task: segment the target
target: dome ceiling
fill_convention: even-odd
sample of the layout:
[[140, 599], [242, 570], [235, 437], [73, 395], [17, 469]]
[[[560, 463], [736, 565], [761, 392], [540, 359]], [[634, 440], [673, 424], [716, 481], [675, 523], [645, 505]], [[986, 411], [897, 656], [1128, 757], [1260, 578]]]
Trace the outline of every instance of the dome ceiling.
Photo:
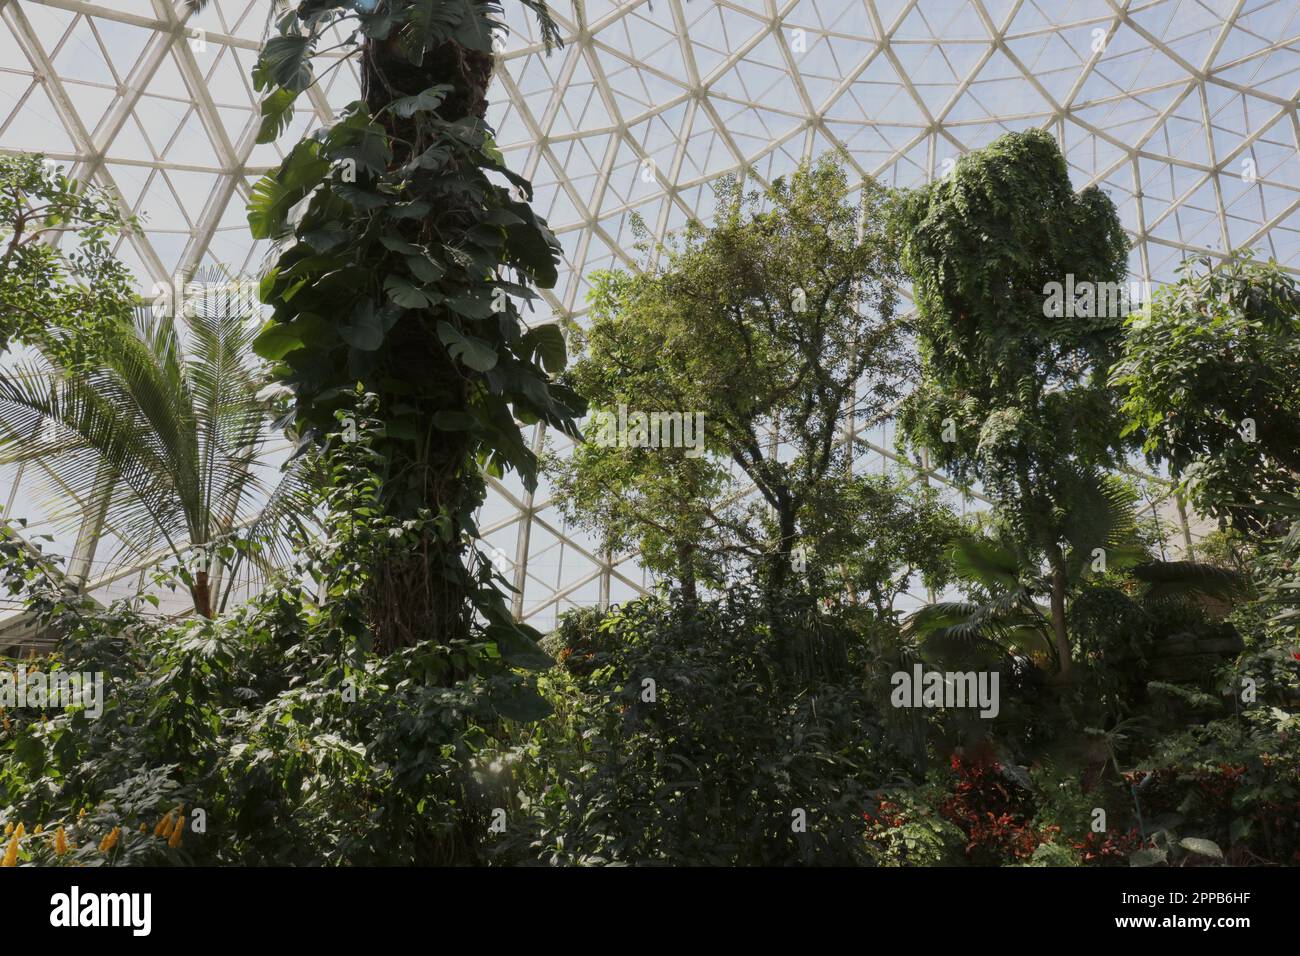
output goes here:
[[[537, 205], [562, 240], [566, 266], [536, 320], [583, 312], [587, 275], [600, 268], [635, 267], [634, 220], [659, 236], [711, 211], [713, 178], [744, 168], [765, 182], [828, 150], [840, 151], [855, 174], [906, 188], [942, 175], [956, 158], [1010, 130], [1043, 127], [1059, 138], [1077, 188], [1095, 183], [1110, 194], [1134, 243], [1130, 266], [1134, 279], [1167, 280], [1185, 255], [1251, 248], [1300, 272], [1300, 119], [1300, 6], [1292, 0], [821, 0], [585, 0], [581, 19], [568, 0], [553, 5], [568, 42], [548, 57], [520, 3], [504, 0], [511, 33], [502, 40], [490, 118], [510, 164], [534, 180]], [[248, 236], [243, 209], [250, 186], [302, 135], [358, 94], [352, 62], [330, 69], [279, 144], [255, 146], [257, 98], [248, 79], [273, 6], [266, 0], [217, 0], [196, 16], [179, 0], [0, 0], [0, 150], [43, 151], [78, 175], [113, 187], [145, 227], [118, 250], [147, 287], [208, 263], [236, 271], [255, 268], [261, 254]], [[544, 627], [559, 607], [630, 595], [645, 582], [632, 557], [596, 555], [591, 542], [562, 528], [541, 488], [534, 499], [507, 481], [496, 488], [481, 522], [504, 570], [528, 587], [520, 610]], [[12, 469], [0, 470], [0, 483], [40, 526], [39, 506]], [[892, 442], [882, 435], [875, 461]]]

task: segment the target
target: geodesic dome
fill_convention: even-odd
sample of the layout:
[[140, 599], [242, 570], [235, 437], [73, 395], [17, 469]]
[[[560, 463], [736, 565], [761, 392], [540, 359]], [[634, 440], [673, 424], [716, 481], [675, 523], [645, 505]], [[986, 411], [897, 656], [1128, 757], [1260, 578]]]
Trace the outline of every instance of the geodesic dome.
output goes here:
[[[510, 165], [534, 181], [537, 207], [564, 243], [565, 266], [534, 320], [583, 314], [589, 273], [610, 267], [637, 268], [632, 222], [638, 217], [657, 238], [711, 212], [713, 179], [742, 169], [763, 183], [830, 149], [841, 153], [852, 174], [907, 188], [943, 175], [958, 156], [1012, 130], [1045, 127], [1060, 141], [1077, 188], [1096, 183], [1110, 194], [1133, 241], [1131, 277], [1161, 283], [1190, 252], [1217, 257], [1242, 247], [1300, 268], [1300, 118], [1300, 6], [1285, 0], [594, 0], [552, 3], [567, 43], [548, 57], [523, 6], [503, 0], [511, 32], [503, 41], [489, 116]], [[248, 78], [272, 12], [271, 0], [216, 0], [202, 15], [192, 15], [181, 0], [0, 0], [0, 149], [44, 152], [79, 177], [116, 189], [125, 209], [144, 218], [143, 234], [124, 240], [118, 252], [149, 290], [207, 264], [235, 272], [257, 268], [260, 253], [248, 235], [243, 209], [251, 186], [301, 136], [359, 94], [351, 61], [328, 73], [278, 144], [256, 146], [257, 97]], [[623, 599], [649, 586], [633, 555], [608, 555], [558, 519], [545, 483], [531, 496], [514, 479], [495, 483], [480, 522], [498, 567], [522, 589], [515, 612], [544, 628], [567, 606]], [[54, 528], [22, 469], [0, 465], [5, 514], [29, 517], [33, 531], [55, 530], [56, 544], [94, 594], [126, 588], [141, 569], [104, 566], [97, 543], [114, 532], [90, 515], [74, 533]], [[867, 434], [862, 469], [899, 468], [888, 426]]]

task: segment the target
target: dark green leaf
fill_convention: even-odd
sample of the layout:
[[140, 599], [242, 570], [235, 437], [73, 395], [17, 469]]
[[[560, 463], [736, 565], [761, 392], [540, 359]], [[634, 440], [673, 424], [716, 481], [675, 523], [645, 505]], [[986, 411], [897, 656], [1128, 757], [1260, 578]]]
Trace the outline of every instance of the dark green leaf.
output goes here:
[[447, 321], [440, 321], [437, 326], [439, 338], [447, 347], [452, 358], [458, 360], [468, 367], [481, 372], [486, 372], [494, 368], [499, 360], [497, 354], [490, 344], [473, 336], [465, 336]]
[[386, 331], [379, 313], [370, 299], [364, 299], [359, 302], [353, 311], [350, 323], [340, 327], [339, 332], [341, 337], [351, 346], [362, 351], [374, 351], [382, 345]]
[[530, 359], [539, 358], [547, 373], [556, 374], [564, 370], [567, 361], [567, 354], [564, 336], [558, 324], [552, 323], [534, 327], [522, 337], [520, 352]]
[[385, 291], [392, 301], [403, 308], [420, 309], [428, 307], [430, 302], [424, 292], [408, 281], [398, 276], [389, 276], [384, 285]]
[[417, 112], [436, 110], [454, 88], [448, 84], [439, 84], [429, 88], [417, 95], [400, 98], [392, 103], [392, 109], [399, 117], [408, 118]]
[[518, 685], [505, 690], [499, 690], [492, 694], [492, 702], [500, 714], [508, 719], [526, 723], [534, 722], [545, 718], [553, 712], [552, 706], [533, 689], [525, 685]]
[[313, 39], [309, 36], [293, 35], [283, 35], [270, 38], [264, 45], [259, 62], [264, 67], [266, 74], [276, 85], [299, 93], [310, 85], [312, 77], [309, 59]]

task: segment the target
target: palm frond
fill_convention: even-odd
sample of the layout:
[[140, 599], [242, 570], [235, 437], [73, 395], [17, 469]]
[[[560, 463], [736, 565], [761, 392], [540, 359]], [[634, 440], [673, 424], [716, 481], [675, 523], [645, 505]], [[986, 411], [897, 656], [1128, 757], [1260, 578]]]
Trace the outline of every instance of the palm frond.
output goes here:
[[906, 635], [919, 636], [941, 628], [952, 626], [970, 619], [979, 610], [980, 605], [967, 601], [947, 601], [928, 604], [916, 610], [904, 621], [903, 630]]
[[1200, 596], [1205, 596], [1224, 600], [1241, 595], [1248, 585], [1247, 578], [1235, 571], [1214, 565], [1191, 561], [1156, 561], [1142, 564], [1131, 569], [1132, 575], [1147, 585], [1145, 599], [1155, 601]]
[[[545, 51], [549, 53], [554, 49], [563, 46], [562, 35], [557, 22], [553, 19], [547, 4], [544, 0], [519, 0], [522, 4], [532, 12], [537, 22], [542, 35], [542, 40]], [[578, 13], [581, 20], [585, 20], [585, 8], [578, 5]]]
[[142, 551], [157, 547], [164, 538], [183, 536], [189, 526], [175, 482], [176, 474], [155, 436], [142, 432], [130, 399], [112, 379], [95, 374], [68, 380], [29, 362], [0, 374], [0, 453], [9, 461], [38, 462], [53, 504], [55, 517], [67, 523], [80, 518], [85, 502], [102, 499], [106, 480], [114, 488], [108, 508], [130, 526]]
[[[92, 502], [120, 543], [110, 561], [149, 557], [168, 550], [180, 560], [190, 546], [211, 545], [240, 527], [271, 542], [262, 561], [277, 563], [290, 558], [283, 536], [314, 523], [309, 465], [294, 465], [267, 489], [262, 461], [271, 433], [271, 410], [259, 396], [263, 376], [251, 349], [256, 317], [246, 303], [220, 296], [203, 301], [182, 332], [175, 318], [143, 309], [98, 354], [93, 365], [65, 371], [34, 360], [0, 371], [0, 461], [34, 462], [62, 523], [73, 528]], [[256, 572], [264, 577], [269, 567], [260, 562]]]
[[1148, 558], [1149, 554], [1139, 538], [1137, 503], [1138, 497], [1131, 484], [1114, 475], [1094, 476], [1080, 473], [1063, 525], [1063, 535], [1068, 543], [1067, 575], [1072, 581], [1087, 575], [1098, 550], [1104, 552], [1107, 569], [1128, 568]]
[[1002, 543], [986, 537], [958, 539], [953, 546], [952, 558], [957, 572], [962, 576], [979, 583], [990, 589], [998, 587], [1015, 588], [1019, 586], [1021, 562], [1013, 551]]

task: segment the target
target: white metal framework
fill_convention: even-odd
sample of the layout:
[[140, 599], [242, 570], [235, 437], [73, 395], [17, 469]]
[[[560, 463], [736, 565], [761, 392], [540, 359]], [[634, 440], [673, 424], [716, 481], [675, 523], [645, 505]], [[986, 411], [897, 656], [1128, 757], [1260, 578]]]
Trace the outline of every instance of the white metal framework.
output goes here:
[[[893, 186], [915, 186], [944, 173], [948, 162], [1008, 131], [1042, 126], [1059, 138], [1077, 188], [1096, 183], [1111, 195], [1133, 240], [1132, 277], [1160, 283], [1189, 252], [1217, 256], [1245, 247], [1300, 270], [1300, 117], [1300, 3], [1282, 0], [585, 0], [580, 18], [568, 0], [552, 4], [566, 36], [566, 47], [547, 57], [521, 4], [503, 0], [511, 32], [502, 45], [491, 118], [509, 163], [535, 181], [537, 205], [561, 238], [566, 256], [560, 283], [543, 298], [554, 315], [581, 315], [592, 270], [635, 266], [633, 215], [659, 236], [711, 211], [715, 177], [743, 168], [764, 182], [827, 150], [839, 151], [853, 172]], [[0, 150], [44, 151], [78, 176], [114, 188], [126, 209], [144, 218], [144, 230], [118, 250], [147, 287], [208, 264], [235, 270], [255, 268], [259, 253], [248, 236], [243, 210], [250, 186], [300, 136], [358, 94], [356, 71], [349, 61], [328, 74], [278, 145], [255, 146], [257, 99], [248, 77], [271, 13], [270, 0], [217, 0], [199, 17], [177, 0], [0, 0]], [[564, 607], [625, 598], [647, 586], [633, 555], [608, 555], [558, 521], [545, 485], [532, 495], [510, 480], [494, 484], [481, 521], [500, 567], [524, 589], [515, 611], [545, 628]], [[140, 569], [97, 567], [95, 542], [113, 531], [91, 517], [76, 534], [56, 541], [94, 591], [110, 593]], [[46, 504], [32, 496], [21, 472], [0, 468], [0, 505], [50, 531]], [[887, 427], [873, 435], [863, 468], [896, 468]]]

